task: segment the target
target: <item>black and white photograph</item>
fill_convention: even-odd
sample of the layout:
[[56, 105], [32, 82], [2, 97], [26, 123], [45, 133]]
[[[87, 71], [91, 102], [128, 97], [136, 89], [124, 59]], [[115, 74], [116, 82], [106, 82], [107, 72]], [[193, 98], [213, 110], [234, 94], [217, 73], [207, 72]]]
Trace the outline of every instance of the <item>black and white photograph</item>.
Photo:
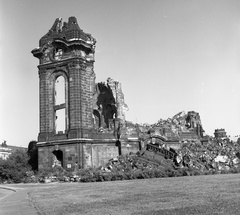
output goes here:
[[0, 215], [82, 215], [211, 215], [215, 214], [234, 215], [240, 214], [240, 1], [236, 0], [40, 0], [0, 0], [0, 200]]

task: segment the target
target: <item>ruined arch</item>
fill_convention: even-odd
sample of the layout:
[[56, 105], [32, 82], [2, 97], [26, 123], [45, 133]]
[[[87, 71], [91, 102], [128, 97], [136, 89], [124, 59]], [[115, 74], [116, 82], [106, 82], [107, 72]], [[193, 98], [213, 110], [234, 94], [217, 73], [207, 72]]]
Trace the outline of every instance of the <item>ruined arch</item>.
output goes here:
[[112, 121], [117, 114], [116, 102], [112, 91], [110, 87], [104, 83], [98, 83], [96, 86], [94, 98], [97, 111], [100, 115], [99, 120], [100, 118], [100, 127], [105, 128], [109, 128], [111, 123], [109, 122]]
[[93, 111], [94, 123], [95, 128], [100, 128], [101, 126], [101, 117], [99, 111], [94, 109]]
[[52, 151], [53, 158], [53, 162], [52, 167], [56, 166], [60, 166], [63, 167], [63, 151], [61, 150], [56, 150]]

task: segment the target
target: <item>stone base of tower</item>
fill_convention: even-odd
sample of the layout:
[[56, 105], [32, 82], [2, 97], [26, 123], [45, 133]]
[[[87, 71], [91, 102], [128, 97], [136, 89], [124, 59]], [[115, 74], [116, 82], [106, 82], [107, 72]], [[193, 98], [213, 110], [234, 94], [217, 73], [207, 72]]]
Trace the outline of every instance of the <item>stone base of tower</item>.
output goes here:
[[69, 129], [66, 133], [60, 132], [57, 134], [56, 134], [53, 132], [45, 132], [39, 133], [38, 138], [38, 142], [43, 142], [52, 141], [50, 142], [57, 140], [63, 140], [74, 139], [83, 137], [84, 138], [91, 138], [93, 133], [92, 130], [94, 129]]
[[56, 165], [62, 166], [65, 170], [74, 171], [81, 168], [95, 167], [104, 166], [110, 159], [122, 154], [122, 155], [127, 154], [131, 152], [135, 153], [139, 151], [140, 145], [138, 138], [127, 140], [122, 140], [118, 141], [115, 139], [72, 139], [55, 141], [45, 142], [38, 142], [38, 166], [39, 170], [46, 168], [54, 167]]

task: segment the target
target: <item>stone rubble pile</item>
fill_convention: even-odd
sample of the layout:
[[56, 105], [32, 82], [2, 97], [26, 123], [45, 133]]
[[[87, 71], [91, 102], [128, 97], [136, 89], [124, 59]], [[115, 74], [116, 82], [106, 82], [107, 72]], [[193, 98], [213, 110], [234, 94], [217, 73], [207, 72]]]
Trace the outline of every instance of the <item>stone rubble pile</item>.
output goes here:
[[168, 139], [184, 139], [183, 135], [181, 134], [186, 133], [193, 133], [201, 137], [204, 135], [204, 131], [202, 125], [199, 113], [192, 111], [187, 112], [189, 113], [182, 111], [172, 117], [165, 120], [161, 119], [159, 119], [156, 123], [152, 124], [143, 124], [139, 125], [140, 135], [145, 136], [147, 135], [145, 134], [156, 133], [160, 133], [158, 134]]
[[169, 118], [166, 120], [160, 119], [155, 123], [150, 126], [153, 130], [155, 127], [159, 127], [162, 128], [163, 134], [163, 136], [166, 132], [167, 131], [171, 131], [174, 136], [180, 137], [180, 133], [183, 131], [187, 132], [189, 127], [186, 121], [188, 115], [183, 111], [170, 118]]
[[[236, 143], [232, 142], [227, 138], [223, 139], [219, 139], [211, 138], [208, 143], [201, 144], [203, 143], [196, 141], [191, 140], [189, 141], [185, 140], [182, 144], [181, 150], [175, 151], [176, 155], [174, 159], [175, 168], [192, 168], [197, 169], [201, 171], [220, 171], [229, 170], [232, 168], [236, 168], [240, 166], [240, 145]], [[103, 167], [101, 169], [102, 172], [115, 172], [120, 171], [125, 172], [129, 171], [149, 169], [156, 168], [164, 172], [165, 167], [160, 164], [156, 162], [156, 163], [142, 159], [138, 154], [133, 154], [128, 156], [119, 156], [112, 159]]]
[[214, 138], [209, 138], [209, 141], [202, 143], [198, 141], [194, 141], [190, 140], [190, 141], [185, 140], [182, 144], [181, 150], [176, 151], [177, 155], [175, 159], [175, 163], [180, 167], [192, 167], [203, 170], [210, 170], [212, 169], [221, 171], [222, 170], [229, 170], [230, 168], [237, 167], [240, 163], [240, 145], [237, 143], [231, 141], [227, 138], [218, 139]]
[[146, 160], [141, 158], [137, 152], [137, 154], [133, 154], [133, 153], [126, 156], [120, 156], [110, 159], [108, 163], [103, 167], [101, 169], [102, 172], [118, 172], [116, 171], [126, 172], [138, 170], [140, 170], [144, 171], [144, 169], [157, 169], [164, 172], [164, 171], [166, 167], [164, 167], [158, 164], [159, 163], [150, 162]]
[[[158, 135], [161, 140], [159, 144], [153, 144], [166, 149], [171, 150], [175, 152], [175, 156], [174, 160], [175, 164], [178, 168], [190, 167], [205, 171], [211, 170], [222, 171], [227, 170], [234, 168], [240, 167], [240, 145], [236, 142], [231, 141], [227, 136], [223, 138], [218, 138], [207, 136], [206, 137], [203, 129], [199, 113], [192, 111], [188, 112], [187, 114], [183, 111], [170, 118], [166, 120], [160, 119], [158, 122], [151, 125], [149, 124], [144, 124], [139, 126], [140, 134], [140, 138], [147, 143], [151, 143], [151, 138]], [[166, 143], [174, 139], [178, 141], [180, 146], [179, 149], [172, 149], [168, 147]]]

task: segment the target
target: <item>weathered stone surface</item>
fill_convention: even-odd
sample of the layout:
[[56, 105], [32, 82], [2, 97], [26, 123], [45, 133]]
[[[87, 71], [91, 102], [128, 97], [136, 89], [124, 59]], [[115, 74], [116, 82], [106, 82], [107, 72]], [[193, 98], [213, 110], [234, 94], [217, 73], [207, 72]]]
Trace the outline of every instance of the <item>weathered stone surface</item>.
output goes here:
[[239, 157], [237, 156], [240, 150], [240, 145], [231, 141], [227, 138], [222, 139], [210, 138], [209, 137], [209, 141], [202, 143], [198, 141], [191, 140], [187, 141], [185, 140], [182, 145], [181, 149], [177, 151], [178, 155], [178, 159], [177, 164], [180, 166], [186, 166], [193, 167], [204, 170], [214, 169], [215, 170], [222, 170], [226, 169], [227, 170], [232, 167], [237, 167], [240, 162]]
[[152, 161], [157, 161], [156, 157], [161, 156], [166, 158], [169, 152], [171, 156], [169, 158], [173, 160], [178, 167], [191, 167], [203, 170], [227, 170], [230, 168], [239, 166], [240, 160], [240, 145], [229, 140], [224, 129], [215, 129], [215, 136], [217, 137], [204, 136], [204, 132], [199, 114], [193, 111], [189, 111], [186, 115], [185, 112], [181, 112], [166, 120], [161, 119], [156, 123], [152, 125], [139, 125], [139, 136], [141, 139], [142, 150], [141, 155], [146, 157]]
[[227, 136], [225, 130], [226, 129], [216, 129], [214, 133], [215, 138], [226, 138]]
[[[112, 157], [122, 153], [127, 153], [125, 145], [122, 148], [123, 152], [121, 152], [121, 135], [126, 133], [126, 129], [122, 131], [125, 126], [125, 118], [124, 111], [128, 108], [124, 101], [124, 96], [121, 89], [121, 84], [117, 81], [108, 78], [107, 83], [95, 83], [96, 76], [94, 72], [94, 57], [96, 41], [90, 34], [84, 32], [79, 26], [75, 17], [70, 17], [67, 22], [63, 22], [59, 17], [54, 23], [49, 32], [40, 39], [38, 48], [32, 50], [32, 54], [39, 59], [39, 72], [40, 88], [39, 92], [40, 100], [40, 131], [38, 136], [39, 160], [39, 169], [61, 164], [65, 168], [71, 170], [77, 167], [82, 168], [89, 166], [98, 166], [102, 164]], [[64, 83], [63, 88], [65, 100], [60, 103], [56, 103], [58, 96], [56, 81], [59, 77], [63, 77]], [[62, 118], [65, 122], [62, 131], [57, 130], [58, 111], [63, 109], [62, 113], [65, 114]], [[139, 141], [135, 137], [135, 140], [128, 143], [132, 149], [136, 152]], [[122, 142], [126, 142], [127, 135]]]
[[109, 78], [108, 77], [107, 82], [108, 83], [100, 82], [102, 83], [97, 83], [94, 88], [93, 101], [93, 111], [94, 123], [94, 127], [100, 129], [100, 130], [106, 128], [111, 129], [109, 130], [114, 129], [114, 120], [116, 119], [120, 120], [121, 123], [124, 128], [125, 126], [125, 112], [128, 108], [124, 101], [124, 96], [122, 92], [121, 85], [118, 81], [114, 81], [113, 79]]
[[[108, 77], [107, 82], [95, 83], [94, 62], [94, 57], [96, 41], [90, 34], [84, 32], [79, 26], [75, 17], [70, 17], [67, 23], [57, 18], [51, 29], [39, 40], [39, 47], [32, 51], [33, 55], [39, 59], [39, 67], [40, 129], [38, 137], [39, 169], [59, 165], [72, 171], [78, 168], [93, 167], [103, 165], [112, 157], [133, 153], [137, 153], [140, 149], [143, 156], [162, 162], [163, 158], [173, 159], [178, 166], [188, 166], [206, 169], [211, 168], [215, 169], [228, 168], [238, 164], [240, 157], [239, 145], [232, 143], [228, 140], [224, 129], [215, 129], [215, 139], [205, 136], [199, 113], [192, 111], [186, 113], [183, 111], [166, 120], [161, 119], [156, 123], [151, 125], [145, 124], [140, 125], [126, 121], [125, 112], [128, 108], [124, 101], [124, 96], [120, 83]], [[63, 77], [64, 83], [64, 96], [65, 100], [61, 103], [57, 104], [56, 81], [59, 77]], [[63, 110], [65, 123], [63, 131], [56, 130], [59, 110]]]

